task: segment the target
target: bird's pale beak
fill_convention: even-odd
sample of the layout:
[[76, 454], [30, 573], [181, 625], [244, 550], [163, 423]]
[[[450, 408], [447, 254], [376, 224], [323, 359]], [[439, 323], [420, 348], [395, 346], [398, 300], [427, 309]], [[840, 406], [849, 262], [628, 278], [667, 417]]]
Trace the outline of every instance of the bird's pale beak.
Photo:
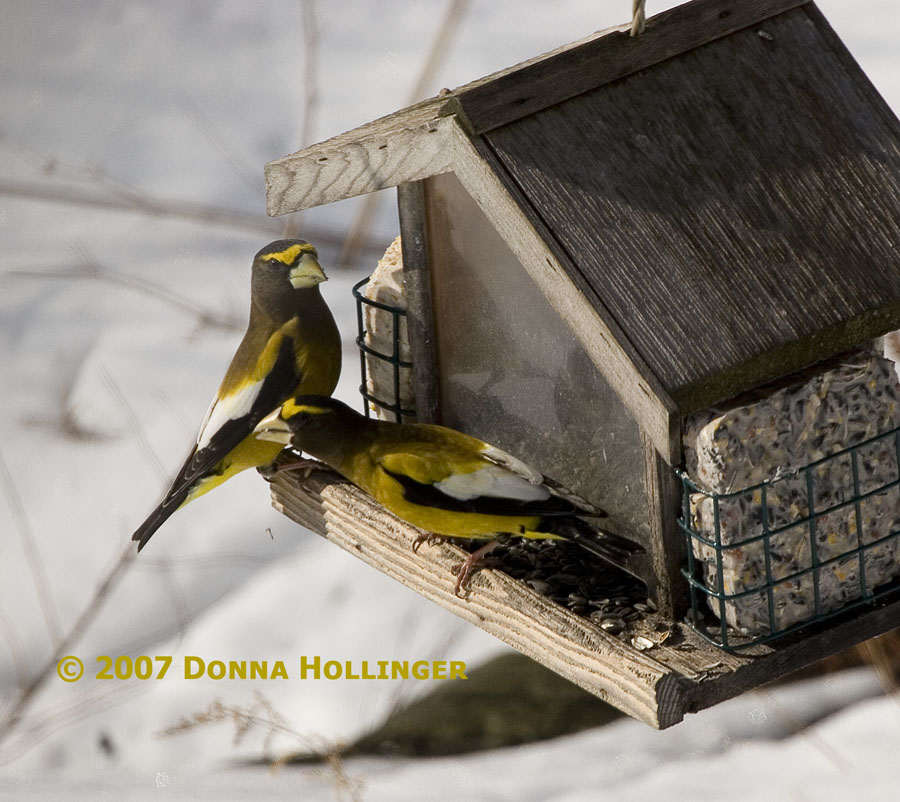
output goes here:
[[294, 289], [307, 288], [328, 280], [316, 257], [310, 253], [304, 253], [296, 265], [289, 271], [289, 281]]
[[292, 434], [289, 426], [280, 416], [280, 408], [276, 410], [260, 421], [254, 430], [254, 435], [257, 439], [279, 443], [283, 445], [290, 445]]

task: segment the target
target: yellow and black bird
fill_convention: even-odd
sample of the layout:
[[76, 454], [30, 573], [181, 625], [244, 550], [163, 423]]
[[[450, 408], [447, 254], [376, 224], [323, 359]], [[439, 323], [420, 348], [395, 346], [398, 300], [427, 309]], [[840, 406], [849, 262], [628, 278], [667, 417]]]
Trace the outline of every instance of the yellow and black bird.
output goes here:
[[341, 339], [336, 323], [320, 292], [319, 284], [327, 279], [319, 263], [315, 246], [300, 239], [274, 241], [255, 254], [252, 269], [249, 325], [201, 426], [194, 446], [163, 500], [133, 535], [140, 551], [159, 526], [177, 509], [247, 468], [269, 465], [281, 451], [281, 445], [257, 439], [251, 434], [259, 421], [297, 393], [331, 394], [338, 380], [341, 366]]
[[575, 542], [609, 562], [623, 566], [631, 555], [644, 549], [626, 537], [598, 530], [576, 516], [606, 517], [606, 513], [546, 477], [522, 461], [492, 445], [452, 429], [432, 424], [402, 424], [366, 418], [336, 399], [322, 396], [301, 396], [287, 401], [256, 426], [257, 438], [295, 447], [327, 464], [369, 494], [398, 517], [429, 532], [452, 538], [489, 539], [493, 542], [472, 554], [458, 574], [457, 593], [478, 559], [504, 534], [540, 539], [563, 539]]

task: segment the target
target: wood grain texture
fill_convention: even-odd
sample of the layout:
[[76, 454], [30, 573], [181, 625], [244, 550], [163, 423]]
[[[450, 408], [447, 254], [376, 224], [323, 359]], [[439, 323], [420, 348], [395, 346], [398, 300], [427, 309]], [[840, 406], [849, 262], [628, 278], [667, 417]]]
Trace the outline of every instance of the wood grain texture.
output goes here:
[[431, 285], [428, 257], [425, 193], [422, 181], [400, 184], [397, 189], [400, 231], [407, 310], [407, 328], [412, 357], [417, 421], [425, 423], [440, 423], [440, 414]]
[[300, 151], [268, 163], [265, 168], [268, 214], [274, 216], [306, 209], [445, 172], [449, 169], [447, 134], [452, 121], [438, 116], [438, 111], [446, 102], [446, 98], [433, 98]]
[[644, 33], [636, 38], [629, 35], [630, 26], [602, 32], [598, 36], [566, 47], [456, 89], [452, 94], [460, 104], [473, 134], [481, 134], [689, 51], [708, 42], [762, 22], [780, 13], [805, 4], [809, 0], [695, 0], [649, 18]]
[[490, 132], [485, 140], [571, 259], [568, 263], [597, 294], [644, 361], [683, 412], [707, 406], [842, 351], [900, 325], [900, 156], [895, 123], [886, 123], [884, 109], [873, 110], [863, 75], [851, 72], [802, 7], [766, 21], [763, 37], [755, 29], [743, 30], [634, 75]]
[[524, 196], [480, 138], [472, 140], [459, 126], [454, 133], [453, 172], [516, 256], [550, 304], [568, 325], [586, 352], [662, 455], [674, 465], [681, 461], [680, 424], [674, 404], [614, 318], [608, 314], [600, 298], [568, 261], [566, 255], [531, 204]]
[[657, 451], [649, 437], [645, 435], [641, 437], [644, 463], [644, 481], [647, 492], [651, 535], [649, 557], [652, 563], [652, 569], [642, 575], [655, 577], [657, 585], [650, 590], [662, 613], [675, 620], [681, 620], [688, 611], [690, 600], [689, 588], [680, 571], [686, 563], [686, 538], [677, 523], [681, 500], [681, 484], [673, 468]]
[[[680, 722], [687, 713], [699, 711], [885, 631], [900, 624], [900, 600], [894, 597], [866, 610], [847, 613], [830, 628], [811, 635], [795, 634], [777, 647], [757, 646], [743, 654], [732, 654], [713, 647], [688, 628], [654, 612], [633, 623], [622, 641], [497, 570], [482, 570], [475, 575], [465, 598], [455, 597], [453, 569], [464, 559], [464, 551], [446, 542], [412, 551], [411, 544], [421, 531], [399, 520], [361, 491], [324, 469], [301, 481], [296, 473], [280, 472], [271, 485], [273, 505], [285, 515], [320, 534], [357, 557], [641, 721], [662, 729]], [[654, 640], [668, 627], [672, 635], [647, 652], [632, 647], [630, 638], [639, 634]]]

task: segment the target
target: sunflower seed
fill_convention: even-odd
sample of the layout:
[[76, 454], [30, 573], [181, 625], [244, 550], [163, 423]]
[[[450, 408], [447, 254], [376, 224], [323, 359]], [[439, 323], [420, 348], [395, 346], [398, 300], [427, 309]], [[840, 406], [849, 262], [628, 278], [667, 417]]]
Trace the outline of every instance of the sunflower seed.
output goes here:
[[553, 587], [548, 582], [537, 579], [529, 579], [525, 581], [535, 592], [543, 596], [549, 595]]

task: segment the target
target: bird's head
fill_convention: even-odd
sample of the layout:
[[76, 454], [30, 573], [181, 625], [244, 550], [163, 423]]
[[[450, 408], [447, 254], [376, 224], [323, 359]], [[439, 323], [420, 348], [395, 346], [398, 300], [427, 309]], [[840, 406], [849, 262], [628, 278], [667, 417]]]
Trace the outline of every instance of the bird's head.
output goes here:
[[261, 281], [284, 289], [286, 283], [295, 290], [313, 287], [328, 280], [318, 260], [318, 255], [314, 246], [306, 241], [297, 239], [275, 240], [260, 250], [255, 256], [253, 264], [253, 282]]
[[290, 399], [258, 423], [254, 431], [255, 438], [293, 446], [301, 450], [308, 450], [307, 445], [321, 436], [333, 438], [335, 431], [357, 424], [362, 416], [342, 402], [330, 397], [308, 395]]

